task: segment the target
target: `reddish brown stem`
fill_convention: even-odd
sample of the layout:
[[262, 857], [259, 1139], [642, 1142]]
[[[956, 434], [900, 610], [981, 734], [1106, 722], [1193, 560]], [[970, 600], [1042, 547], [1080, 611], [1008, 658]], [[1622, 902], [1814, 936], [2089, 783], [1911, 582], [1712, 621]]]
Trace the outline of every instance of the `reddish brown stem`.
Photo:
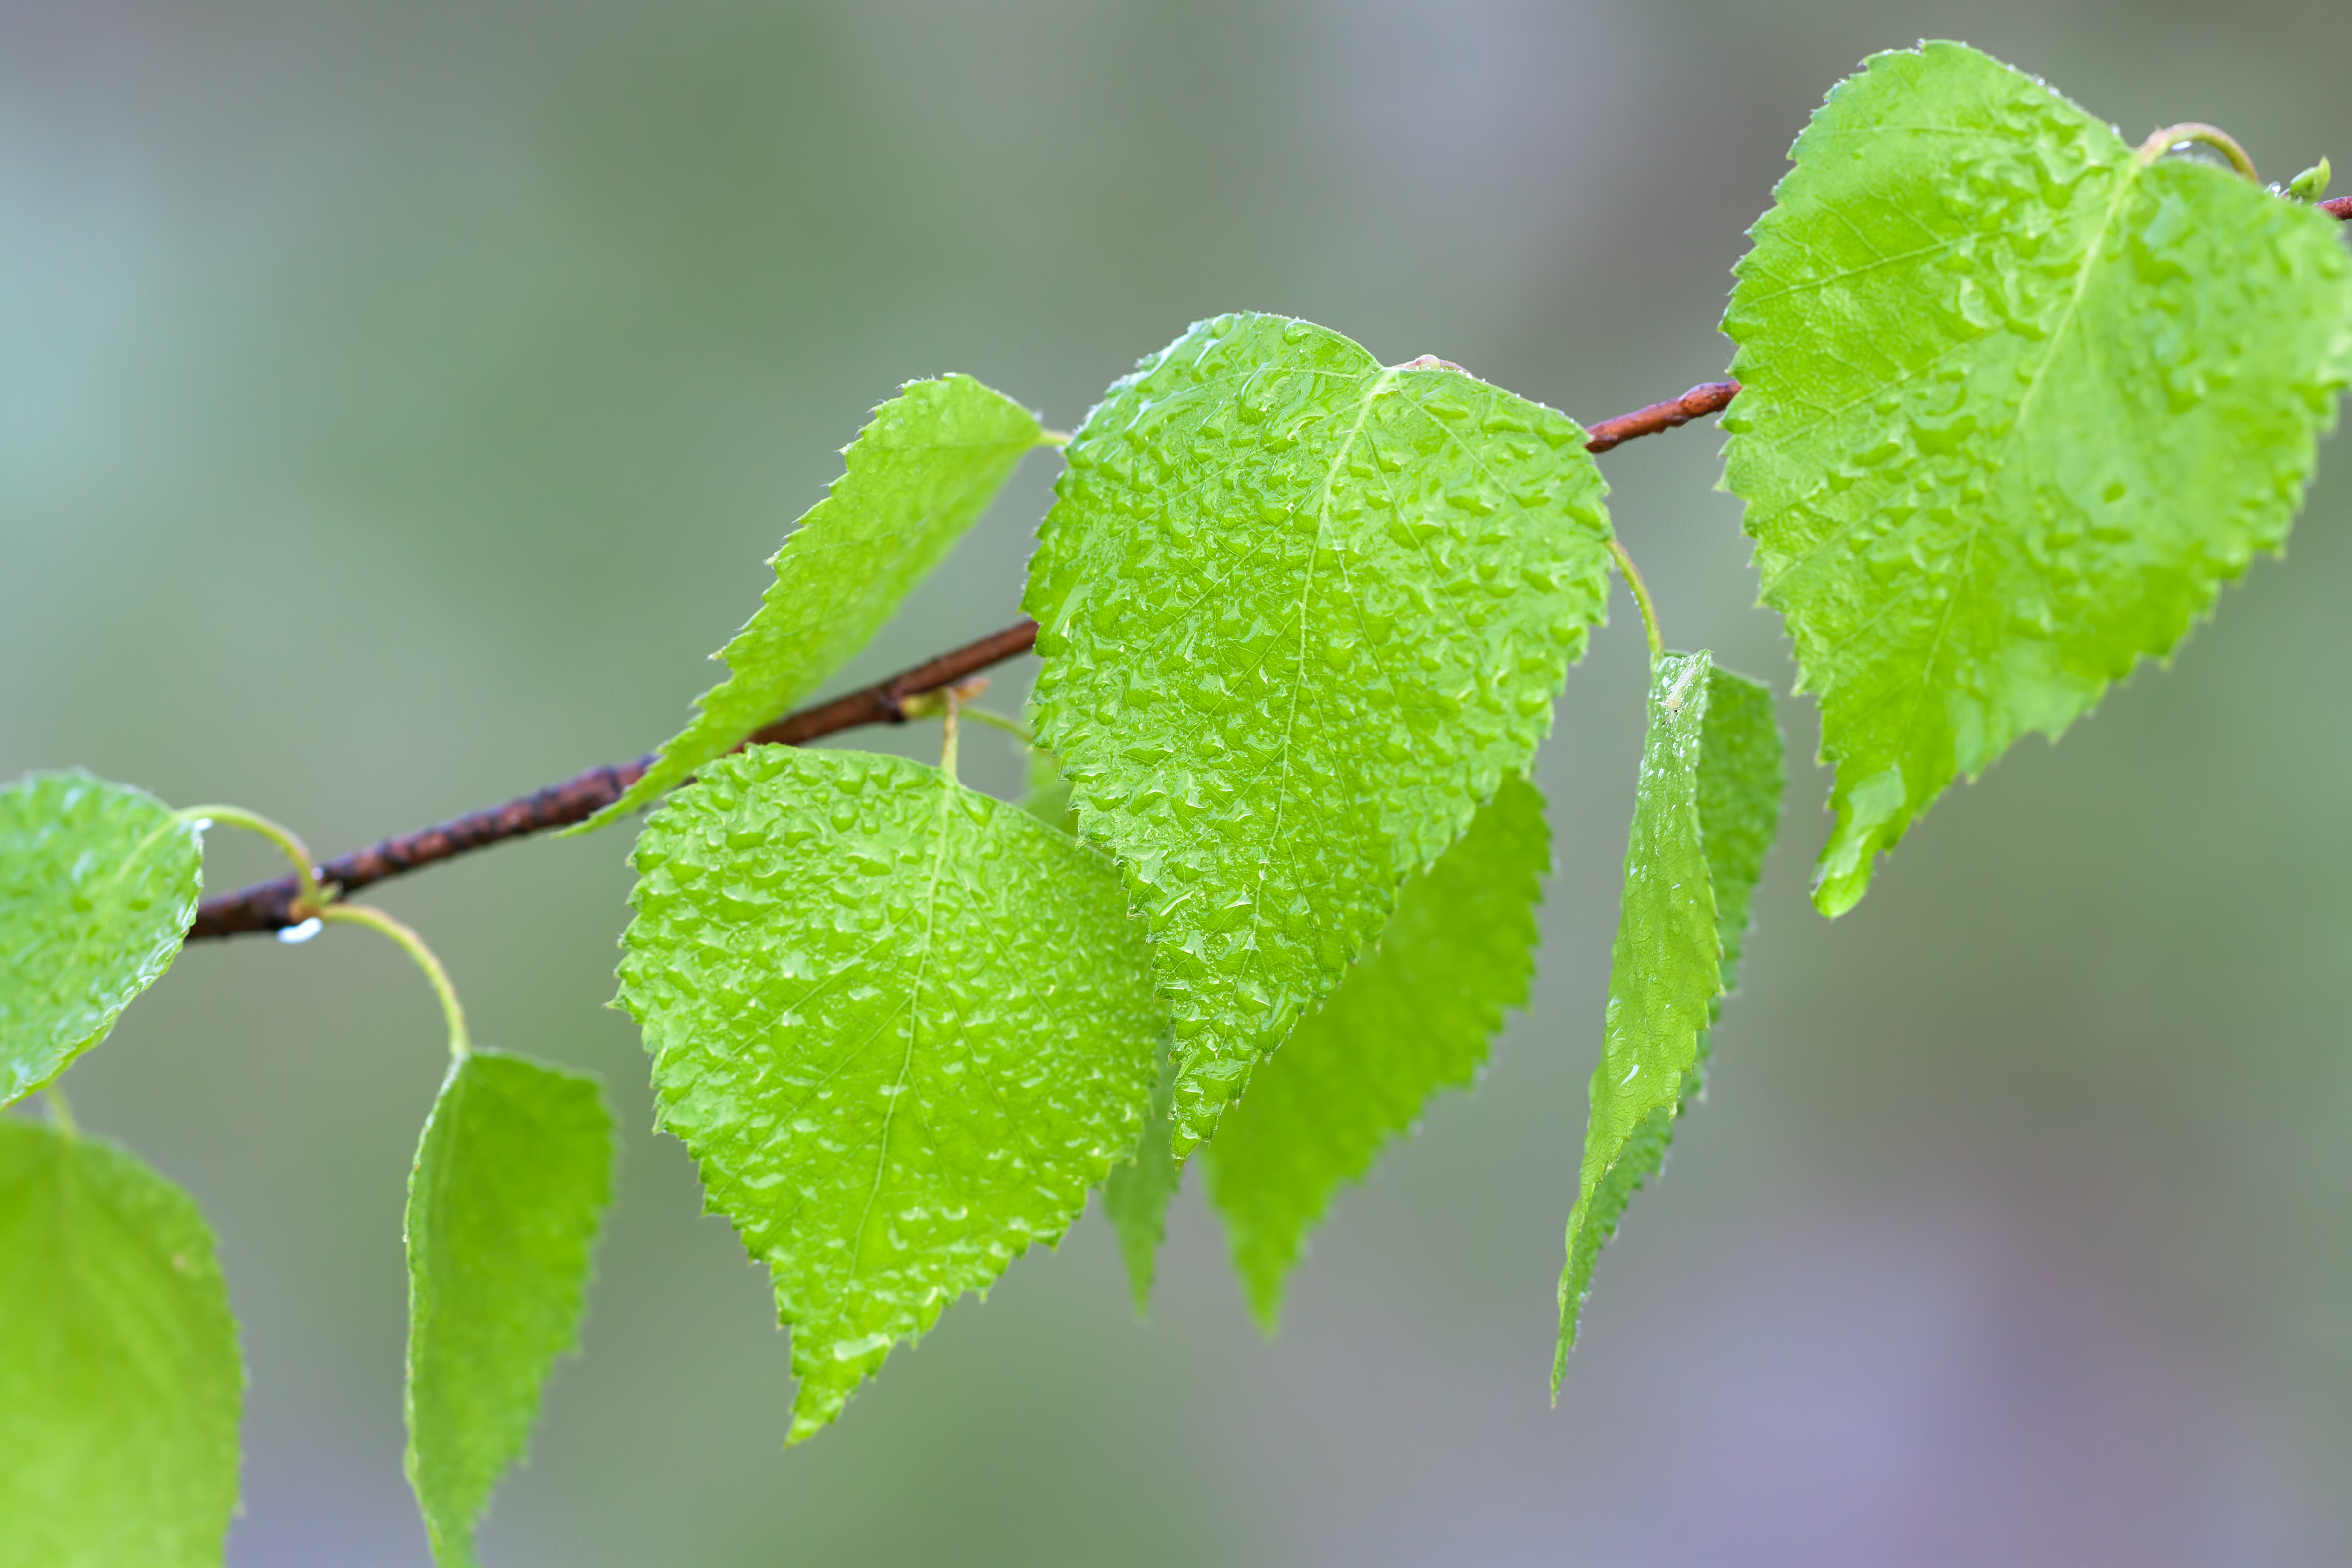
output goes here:
[[[321, 864], [320, 879], [348, 894], [378, 881], [498, 842], [583, 821], [621, 797], [656, 760], [650, 755], [630, 763], [597, 766], [538, 792], [379, 843]], [[954, 684], [974, 672], [1030, 650], [1038, 633], [1035, 622], [1028, 619], [857, 691], [791, 715], [756, 732], [744, 742], [799, 744], [865, 724], [905, 722], [904, 700]], [[274, 931], [291, 924], [296, 881], [289, 875], [203, 902], [189, 940]]]
[[2320, 209], [2341, 221], [2352, 222], [2352, 195], [2321, 202], [2317, 204]]
[[1677, 399], [1659, 403], [1590, 426], [1588, 450], [1594, 454], [1602, 453], [1630, 439], [1661, 432], [1722, 411], [1741, 388], [1736, 380], [1696, 384]]

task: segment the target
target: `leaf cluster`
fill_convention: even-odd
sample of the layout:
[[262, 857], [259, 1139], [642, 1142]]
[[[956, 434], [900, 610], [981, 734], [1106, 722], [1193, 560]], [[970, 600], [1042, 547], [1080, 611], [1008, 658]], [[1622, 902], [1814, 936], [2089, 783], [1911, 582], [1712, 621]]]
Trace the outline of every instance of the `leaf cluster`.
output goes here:
[[[1781, 813], [1785, 764], [1772, 693], [1700, 653], [1667, 652], [1577, 422], [1434, 358], [1388, 366], [1337, 331], [1274, 314], [1202, 321], [1117, 382], [1071, 437], [965, 375], [909, 384], [846, 447], [845, 475], [783, 542], [760, 609], [721, 652], [730, 672], [597, 825], [645, 807], [617, 999], [642, 1028], [661, 1122], [698, 1160], [708, 1200], [769, 1273], [797, 1380], [787, 1441], [822, 1431], [888, 1358], [1035, 1244], [1056, 1245], [1099, 1190], [1143, 1311], [1170, 1205], [1196, 1156], [1250, 1309], [1270, 1332], [1315, 1226], [1442, 1093], [1471, 1086], [1532, 982], [1550, 843], [1536, 773], [1554, 701], [1624, 574], [1650, 636], [1648, 716], [1581, 1165], [1567, 1211], [1554, 1396], [1602, 1247], [1696, 1098]], [[2056, 737], [2143, 658], [2164, 660], [2257, 553], [2280, 548], [2352, 367], [2352, 262], [2315, 198], [2325, 167], [2278, 191], [2123, 140], [2043, 84], [1956, 44], [1870, 59], [1814, 116], [1742, 262], [1724, 329], [1738, 346], [1725, 473], [1819, 718], [1834, 822], [1813, 889], [1824, 914], [1852, 910], [1886, 852], [1955, 778], [1974, 778], [2029, 731]], [[465, 1564], [496, 1484], [523, 1457], [548, 1378], [577, 1341], [613, 1171], [613, 1124], [595, 1081], [548, 1062], [472, 1047], [448, 977], [415, 932], [320, 886], [298, 838], [233, 807], [173, 809], [141, 791], [69, 772], [0, 788], [0, 1105], [53, 1085], [171, 963], [195, 914], [207, 815], [269, 833], [302, 869], [296, 915], [378, 929], [418, 959], [447, 1009], [453, 1065], [424, 1127], [409, 1189], [408, 1468], [438, 1562]], [[235, 1498], [241, 1365], [211, 1235], [186, 1193], [74, 1121], [53, 1094], [51, 1121], [0, 1120], [0, 1563], [215, 1563]], [[942, 763], [758, 743], [756, 733], [839, 671], [985, 510], [1025, 452], [1063, 449], [1024, 596], [1043, 662], [1026, 725], [941, 692]], [[957, 734], [985, 717], [1029, 747], [1033, 789], [1017, 805], [960, 782]]]

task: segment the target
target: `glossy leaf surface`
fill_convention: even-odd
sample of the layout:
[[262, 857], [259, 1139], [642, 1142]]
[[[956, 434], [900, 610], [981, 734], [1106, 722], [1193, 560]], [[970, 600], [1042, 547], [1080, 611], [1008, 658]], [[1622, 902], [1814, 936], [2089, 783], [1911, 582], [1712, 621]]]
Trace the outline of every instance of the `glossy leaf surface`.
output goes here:
[[1033, 414], [967, 375], [908, 383], [898, 397], [882, 405], [845, 452], [846, 472], [801, 520], [770, 563], [776, 574], [759, 611], [718, 656], [730, 666], [730, 678], [698, 699], [701, 712], [686, 730], [664, 744], [653, 767], [614, 804], [573, 831], [585, 831], [645, 805], [795, 706], [858, 651], [893, 616], [905, 595], [932, 570], [986, 509], [1024, 453], [1050, 440]]
[[789, 1441], [802, 1441], [831, 1420], [898, 1342], [920, 1336], [965, 1289], [983, 1291], [1031, 1242], [1055, 1243], [1083, 1211], [1088, 1191], [1136, 1146], [1165, 1016], [1154, 998], [1142, 929], [1129, 917], [1118, 874], [1101, 855], [1014, 807], [963, 788], [936, 770], [891, 757], [761, 746], [711, 765], [649, 820], [635, 851], [639, 880], [621, 971], [623, 1004], [644, 1024], [662, 1121], [698, 1157], [709, 1200], [772, 1272], [799, 1381]]
[[1576, 1205], [1568, 1225], [1553, 1387], [1556, 1395], [1595, 1264], [1633, 1193], [1661, 1168], [1676, 1119], [1699, 1091], [1706, 1029], [1715, 1022], [1744, 937], [1750, 897], [1777, 827], [1783, 784], [1782, 752], [1768, 691], [1757, 683], [1713, 667], [1707, 654], [1666, 654], [1656, 663], [1617, 936], [1612, 951], [1602, 1056], [1590, 1083], [1591, 1110]]
[[1180, 1056], [1174, 1116], [1179, 1153], [1207, 1137], [1259, 1062], [1317, 1005], [1387, 923], [1401, 879], [1450, 847], [1505, 777], [1528, 766], [1566, 671], [1602, 615], [1608, 529], [1601, 482], [1573, 422], [1433, 360], [1385, 368], [1338, 333], [1284, 318], [1236, 314], [1200, 324], [1114, 386], [1075, 439], [1034, 560], [1025, 605], [1039, 623], [1041, 741], [1062, 760], [1084, 835], [1116, 856], [1150, 927]]
[[2112, 131], [2041, 83], [1958, 44], [1876, 56], [1815, 114], [1742, 263], [1724, 328], [1739, 344], [1732, 372], [1745, 385], [1727, 418], [1727, 484], [1745, 500], [1766, 603], [1783, 613], [1807, 689], [1819, 695], [1836, 825], [1820, 864], [1816, 902], [1833, 916], [1863, 897], [1874, 863], [1956, 776], [1974, 777], [2028, 731], [2057, 736], [2143, 658], [2165, 658], [2256, 552], [2282, 545], [2352, 362], [2352, 275], [2336, 223], [2215, 166], [2143, 160]]
[[445, 1568], [475, 1563], [473, 1531], [503, 1473], [523, 1457], [553, 1364], [577, 1344], [594, 1245], [611, 1194], [614, 1133], [595, 1079], [524, 1058], [478, 1049], [452, 1068], [425, 1125], [409, 1183], [405, 1231], [410, 1291], [406, 1469], [424, 1513], [436, 1560]]
[[12, 1103], [55, 1078], [79, 1054], [103, 1038], [128, 1003], [165, 972], [194, 920], [201, 889], [201, 831], [144, 791], [107, 782], [79, 770], [30, 775], [0, 789], [0, 1105]]
[[237, 1432], [244, 1380], [235, 1328], [210, 1230], [187, 1193], [110, 1142], [16, 1118], [0, 1118], [0, 1568], [217, 1568], [237, 1494]]
[[1246, 1097], [1226, 1112], [1214, 1139], [1202, 1148], [1209, 1198], [1225, 1222], [1233, 1261], [1253, 1310], [1268, 1333], [1277, 1323], [1286, 1280], [1341, 1184], [1360, 1179], [1388, 1143], [1408, 1134], [1436, 1094], [1472, 1084], [1508, 1008], [1525, 1005], [1532, 976], [1542, 882], [1550, 867], [1543, 798], [1534, 786], [1515, 775], [1475, 818], [1466, 835], [1425, 871], [1408, 877], [1380, 946], [1350, 970], [1336, 992], [1255, 1075]]

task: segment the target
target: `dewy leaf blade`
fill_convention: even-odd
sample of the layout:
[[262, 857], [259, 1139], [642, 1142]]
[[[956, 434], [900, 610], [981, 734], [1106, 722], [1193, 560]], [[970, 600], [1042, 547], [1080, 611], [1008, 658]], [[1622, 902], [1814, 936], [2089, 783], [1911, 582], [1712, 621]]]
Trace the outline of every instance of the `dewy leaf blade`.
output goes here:
[[1146, 1316], [1155, 1279], [1157, 1253], [1165, 1237], [1167, 1211], [1181, 1185], [1182, 1169], [1172, 1153], [1171, 1113], [1176, 1067], [1169, 1042], [1163, 1037], [1160, 1051], [1160, 1067], [1136, 1145], [1128, 1159], [1112, 1166], [1102, 1185], [1104, 1210], [1118, 1237], [1138, 1320]]
[[553, 1364], [576, 1347], [595, 1243], [612, 1192], [613, 1125], [596, 1079], [526, 1058], [477, 1049], [453, 1066], [426, 1122], [409, 1184], [405, 1235], [410, 1284], [406, 1469], [425, 1517], [436, 1561], [445, 1568], [473, 1564], [475, 1529], [506, 1468], [522, 1459]]
[[2256, 552], [2281, 548], [2352, 364], [2352, 263], [2330, 218], [2201, 163], [2142, 161], [2115, 132], [2041, 83], [1956, 43], [1877, 56], [1834, 90], [1797, 142], [1772, 210], [1758, 222], [1725, 321], [1743, 389], [1727, 418], [1727, 485], [1745, 501], [1766, 602], [1785, 616], [1806, 689], [1818, 694], [1836, 823], [1819, 866], [1816, 903], [1834, 916], [1864, 896], [1874, 862], [1955, 777], [1974, 777], [2028, 731], [2056, 737], [2144, 658], [2166, 658]]
[[1084, 1210], [1088, 1191], [1135, 1147], [1152, 1083], [1154, 1042], [1165, 1029], [1139, 923], [1130, 919], [1118, 873], [1100, 854], [1013, 806], [965, 789], [937, 770], [889, 756], [762, 746], [712, 764], [649, 819], [634, 855], [639, 876], [621, 971], [621, 1001], [644, 1026], [662, 1121], [698, 1158], [709, 1199], [771, 1271], [799, 1381], [788, 1442], [803, 1441], [832, 1420], [897, 1342], [919, 1338], [965, 1289], [984, 1291], [1031, 1242], [1055, 1243]]
[[0, 1568], [217, 1568], [237, 1493], [237, 1432], [244, 1380], [235, 1329], [210, 1231], [189, 1194], [111, 1142], [16, 1118], [0, 1118]]
[[879, 406], [845, 452], [845, 473], [803, 517], [770, 563], [776, 574], [758, 613], [720, 652], [730, 676], [698, 700], [701, 712], [686, 729], [663, 745], [656, 764], [618, 801], [573, 831], [582, 833], [640, 808], [793, 707], [864, 647], [986, 509], [1025, 452], [1053, 441], [1032, 413], [965, 374], [908, 383], [899, 396]]
[[58, 1077], [79, 1054], [104, 1037], [125, 1005], [166, 971], [194, 920], [201, 890], [201, 830], [147, 793], [76, 771], [31, 774], [0, 789], [0, 1106], [12, 1103]]
[[1777, 829], [1783, 783], [1782, 748], [1768, 690], [1758, 683], [1714, 667], [1706, 654], [1664, 655], [1654, 668], [1647, 735], [1630, 841], [1619, 931], [1612, 952], [1602, 1058], [1591, 1080], [1591, 1109], [1578, 1199], [1567, 1226], [1567, 1259], [1559, 1288], [1560, 1330], [1551, 1384], [1556, 1397], [1600, 1250], [1613, 1233], [1631, 1194], [1662, 1165], [1676, 1119], [1698, 1092], [1708, 1028], [1716, 1020], [1743, 942], [1752, 891]]
[[1542, 796], [1533, 785], [1514, 775], [1478, 814], [1465, 836], [1426, 870], [1407, 879], [1380, 946], [1351, 969], [1336, 992], [1255, 1075], [1247, 1095], [1228, 1111], [1204, 1150], [1209, 1199], [1225, 1221], [1234, 1264], [1255, 1314], [1269, 1334], [1277, 1324], [1286, 1280], [1341, 1184], [1360, 1179], [1388, 1144], [1408, 1133], [1437, 1093], [1471, 1085], [1508, 1009], [1525, 1005], [1532, 978], [1541, 889], [1551, 858]]
[[1524, 772], [1549, 722], [1550, 702], [1603, 611], [1608, 563], [1604, 487], [1574, 422], [1431, 359], [1387, 369], [1339, 334], [1281, 317], [1234, 314], [1200, 324], [1115, 385], [1074, 440], [1031, 570], [1025, 606], [1039, 622], [1041, 742], [1061, 758], [1084, 835], [1117, 858], [1148, 923], [1178, 1043], [1175, 1142], [1180, 1154], [1208, 1136], [1253, 1069], [1323, 999], [1388, 921], [1401, 880], [1450, 847], [1507, 773]]

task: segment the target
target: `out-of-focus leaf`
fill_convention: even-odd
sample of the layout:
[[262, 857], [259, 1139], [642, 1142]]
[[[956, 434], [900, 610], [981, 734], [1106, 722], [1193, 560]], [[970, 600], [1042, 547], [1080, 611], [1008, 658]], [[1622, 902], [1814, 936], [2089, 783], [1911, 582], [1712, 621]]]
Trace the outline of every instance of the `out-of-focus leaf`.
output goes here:
[[33, 774], [0, 789], [0, 1105], [10, 1104], [56, 1078], [82, 1052], [103, 1038], [128, 1003], [166, 971], [194, 921], [201, 890], [201, 829], [145, 792], [77, 771]]
[[471, 1567], [474, 1530], [505, 1469], [523, 1457], [553, 1364], [576, 1346], [594, 1245], [611, 1193], [614, 1135], [599, 1084], [591, 1078], [525, 1058], [478, 1049], [453, 1066], [425, 1127], [409, 1184], [405, 1234], [410, 1283], [406, 1468], [425, 1517], [436, 1560], [446, 1568]]
[[237, 1434], [243, 1382], [236, 1332], [210, 1231], [189, 1194], [111, 1142], [16, 1118], [0, 1118], [0, 1568], [217, 1568], [237, 1495]]

